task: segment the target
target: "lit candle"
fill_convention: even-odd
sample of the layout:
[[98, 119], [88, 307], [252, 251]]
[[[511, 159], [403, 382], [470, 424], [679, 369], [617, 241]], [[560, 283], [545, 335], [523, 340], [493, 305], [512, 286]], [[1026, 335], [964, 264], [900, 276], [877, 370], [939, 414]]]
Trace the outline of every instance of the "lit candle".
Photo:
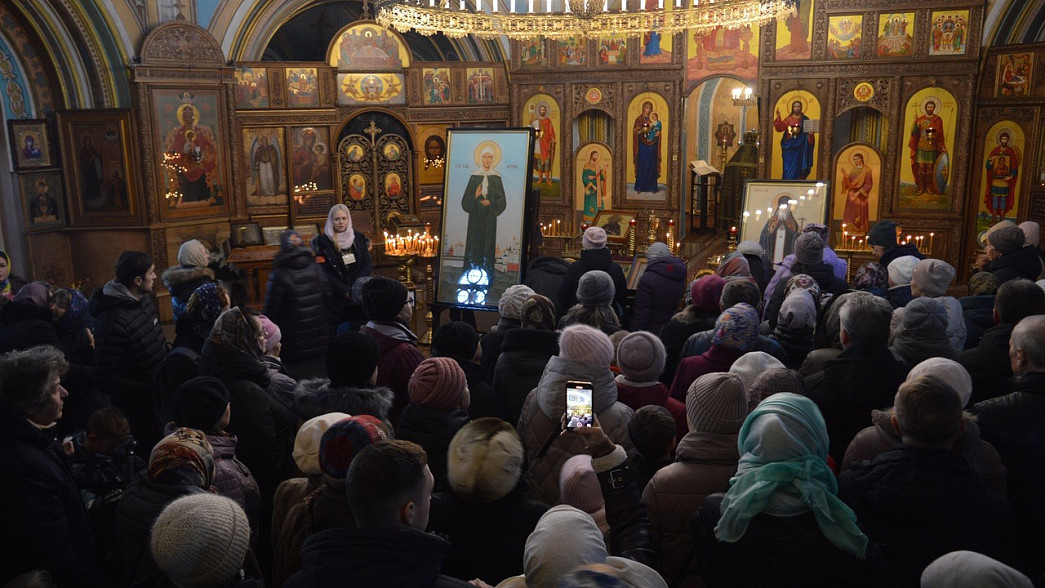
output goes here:
[[935, 233], [931, 232], [930, 233], [929, 251], [932, 252], [933, 248], [933, 238], [934, 234]]
[[737, 230], [736, 226], [731, 226], [730, 230], [730, 234], [735, 236], [737, 232]]

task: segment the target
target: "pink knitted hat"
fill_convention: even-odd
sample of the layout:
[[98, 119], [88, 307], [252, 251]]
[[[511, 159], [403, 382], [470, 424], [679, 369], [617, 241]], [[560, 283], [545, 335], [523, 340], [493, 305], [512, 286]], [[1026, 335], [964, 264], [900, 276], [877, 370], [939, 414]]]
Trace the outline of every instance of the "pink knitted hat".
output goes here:
[[440, 410], [448, 411], [467, 407], [469, 401], [465, 373], [456, 361], [446, 357], [434, 357], [422, 361], [413, 372], [408, 384], [409, 399], [416, 404]]
[[571, 457], [563, 464], [559, 478], [560, 499], [562, 503], [572, 506], [590, 514], [597, 512], [604, 507], [604, 500], [596, 473], [593, 469], [590, 455], [582, 454]]
[[573, 325], [568, 327], [561, 332], [559, 342], [561, 358], [570, 360], [594, 363], [604, 366], [609, 366], [614, 356], [614, 347], [608, 336], [600, 330], [584, 325]]

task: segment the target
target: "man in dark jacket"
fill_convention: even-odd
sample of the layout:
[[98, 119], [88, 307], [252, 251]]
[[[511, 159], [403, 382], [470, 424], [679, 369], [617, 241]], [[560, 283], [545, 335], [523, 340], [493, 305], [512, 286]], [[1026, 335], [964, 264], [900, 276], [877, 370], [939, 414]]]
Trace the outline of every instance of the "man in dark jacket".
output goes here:
[[167, 343], [150, 295], [156, 279], [155, 266], [150, 255], [140, 251], [126, 251], [120, 255], [115, 264], [115, 277], [100, 290], [96, 290], [90, 302], [90, 312], [96, 319], [95, 331], [96, 349], [94, 359], [99, 390], [110, 395], [127, 416], [135, 436], [144, 447], [152, 447], [161, 437], [153, 408], [152, 395], [154, 378], [167, 353]]
[[557, 311], [560, 317], [564, 314], [578, 302], [576, 293], [580, 277], [591, 270], [602, 270], [609, 274], [613, 281], [615, 290], [613, 303], [618, 316], [622, 313], [626, 304], [627, 284], [623, 271], [619, 265], [613, 261], [610, 251], [606, 247], [607, 239], [606, 232], [602, 228], [592, 226], [583, 233], [581, 259], [571, 265], [560, 285], [557, 296]]
[[631, 331], [642, 330], [657, 334], [675, 313], [684, 294], [686, 286], [687, 269], [683, 260], [673, 254], [665, 243], [655, 242], [647, 249], [647, 258], [648, 264], [638, 283], [635, 301], [632, 308], [632, 318]]
[[1045, 313], [1045, 292], [1034, 283], [1024, 279], [1007, 281], [998, 288], [993, 311], [994, 326], [985, 330], [977, 347], [963, 351], [956, 360], [964, 366], [972, 378], [973, 390], [970, 405], [1003, 395], [1009, 391], [1008, 381], [1013, 375], [1009, 362], [1010, 352], [1009, 340], [1015, 326], [1026, 317]]
[[901, 586], [918, 586], [922, 571], [936, 558], [953, 551], [969, 550], [1014, 564], [1013, 516], [1008, 503], [988, 488], [962, 457], [950, 450], [965, 424], [958, 392], [935, 376], [922, 376], [903, 383], [896, 394], [892, 424], [901, 437], [902, 443], [871, 460], [857, 463], [839, 478], [839, 497], [852, 507], [866, 533], [880, 544]]
[[890, 220], [882, 220], [872, 227], [868, 233], [867, 242], [871, 246], [875, 255], [879, 257], [878, 263], [888, 268], [891, 261], [899, 257], [910, 255], [920, 260], [926, 258], [918, 250], [915, 244], [908, 243], [901, 245], [897, 243], [896, 234], [897, 222]]
[[280, 327], [282, 335], [280, 357], [293, 377], [299, 381], [307, 377], [320, 377], [324, 375], [323, 356], [333, 333], [327, 314], [332, 305], [331, 292], [323, 268], [315, 262], [315, 258], [311, 251], [302, 246], [302, 238], [294, 231], [286, 231], [280, 238], [281, 247], [273, 261], [273, 270], [270, 274], [265, 300], [264, 314]]
[[843, 352], [824, 365], [824, 370], [805, 378], [806, 395], [816, 403], [825, 420], [830, 441], [829, 454], [839, 464], [849, 444], [858, 432], [871, 424], [871, 410], [891, 407], [897, 389], [905, 379], [909, 370], [900, 362], [895, 359], [887, 347], [892, 308], [884, 299], [867, 293], [849, 295], [839, 313]]
[[1041, 432], [1045, 423], [1045, 316], [1039, 314], [1022, 319], [1012, 331], [1009, 356], [1012, 370], [1016, 375], [1009, 389], [1010, 394], [976, 404], [971, 410], [976, 414], [982, 437], [996, 448], [1008, 470], [1008, 495], [1020, 522], [1020, 538], [1029, 573], [1039, 575], [1045, 566], [1041, 556], [1045, 547], [1045, 507], [1042, 502], [1041, 490], [1045, 485], [1045, 437]]
[[4, 584], [19, 575], [34, 570], [48, 570], [58, 586], [93, 586], [101, 584], [95, 567], [93, 538], [86, 511], [72, 474], [59, 445], [52, 435], [53, 425], [62, 415], [63, 402], [67, 395], [59, 380], [69, 366], [59, 350], [50, 347], [36, 347], [28, 350], [12, 352], [0, 358], [0, 480], [0, 520], [4, 521], [0, 537], [0, 584]]
[[346, 479], [346, 493], [357, 527], [341, 527], [318, 532], [307, 539], [302, 549], [302, 569], [283, 585], [287, 588], [314, 586], [366, 586], [372, 588], [395, 588], [407, 586], [419, 588], [468, 587], [468, 583], [440, 574], [443, 560], [450, 546], [449, 542], [435, 535], [424, 533], [428, 523], [434, 478], [428, 467], [425, 451], [409, 441], [393, 440], [368, 445], [352, 460]]

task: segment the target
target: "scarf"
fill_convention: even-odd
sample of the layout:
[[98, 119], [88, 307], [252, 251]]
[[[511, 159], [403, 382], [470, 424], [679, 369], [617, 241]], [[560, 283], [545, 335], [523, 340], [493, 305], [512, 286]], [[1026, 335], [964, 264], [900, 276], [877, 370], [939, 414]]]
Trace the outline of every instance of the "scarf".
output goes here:
[[214, 472], [213, 450], [205, 435], [197, 430], [183, 427], [178, 429], [157, 443], [150, 454], [147, 472], [148, 479], [156, 483], [176, 485], [192, 485], [207, 489], [212, 483]]
[[[351, 248], [354, 242], [354, 231], [350, 212], [347, 206], [343, 204], [335, 204], [330, 210], [324, 228], [324, 234], [342, 250], [347, 250]], [[333, 226], [333, 217], [337, 211], [344, 211], [348, 218], [348, 224], [346, 230], [340, 233], [335, 233]]]
[[869, 540], [858, 528], [854, 512], [837, 497], [837, 480], [825, 461], [829, 442], [824, 419], [811, 399], [791, 393], [778, 393], [764, 400], [747, 416], [738, 437], [738, 449], [741, 455], [736, 476], [730, 479], [731, 486], [721, 504], [722, 515], [714, 531], [719, 541], [736, 542], [742, 538], [752, 518], [764, 512], [772, 516], [795, 516], [812, 511], [821, 531], [830, 542], [844, 551], [863, 559]]
[[192, 329], [200, 335], [205, 341], [209, 336], [215, 322], [221, 314], [225, 302], [218, 294], [218, 287], [216, 283], [210, 282], [200, 286], [193, 291], [186, 305], [186, 313], [184, 317], [189, 323]]
[[258, 340], [255, 330], [239, 307], [234, 307], [220, 314], [215, 323], [207, 339], [212, 343], [221, 347], [258, 359], [262, 357], [264, 350]]
[[203, 243], [196, 239], [192, 239], [183, 243], [179, 248], [177, 257], [180, 264], [184, 267], [206, 267], [208, 264], [208, 255], [206, 247]]
[[750, 305], [746, 303], [740, 303], [722, 312], [716, 322], [712, 338], [712, 345], [743, 351], [748, 351], [758, 336], [759, 323], [757, 311]]
[[10, 277], [13, 273], [13, 269], [9, 255], [4, 251], [0, 249], [0, 257], [2, 257], [6, 264], [8, 269], [7, 278], [0, 282], [0, 294], [11, 296], [12, 294], [10, 281]]

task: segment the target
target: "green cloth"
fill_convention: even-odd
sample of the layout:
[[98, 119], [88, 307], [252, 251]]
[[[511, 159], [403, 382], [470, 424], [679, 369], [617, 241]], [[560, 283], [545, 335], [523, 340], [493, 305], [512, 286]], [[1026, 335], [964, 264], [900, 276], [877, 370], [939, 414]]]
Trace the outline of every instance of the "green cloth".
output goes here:
[[738, 436], [738, 448], [741, 455], [737, 473], [730, 481], [731, 487], [724, 497], [721, 508], [722, 514], [714, 533], [721, 542], [736, 542], [742, 538], [752, 518], [764, 512], [772, 516], [796, 516], [812, 511], [822, 533], [832, 544], [859, 558], [864, 558], [868, 540], [858, 527], [854, 512], [837, 497], [837, 480], [825, 461], [829, 443], [824, 419], [813, 401], [805, 397], [790, 393], [779, 393], [761, 402], [747, 417]]

